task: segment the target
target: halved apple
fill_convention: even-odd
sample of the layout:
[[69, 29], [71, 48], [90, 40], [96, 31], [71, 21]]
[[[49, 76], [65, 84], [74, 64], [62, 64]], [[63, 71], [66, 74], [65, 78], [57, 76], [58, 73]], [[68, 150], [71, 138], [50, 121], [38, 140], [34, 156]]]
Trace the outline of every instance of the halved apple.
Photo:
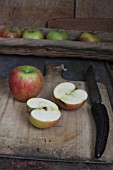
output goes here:
[[55, 88], [53, 94], [54, 92], [54, 96], [56, 100], [56, 104], [57, 104], [62, 108], [66, 110], [73, 110], [80, 107], [87, 101], [88, 95], [86, 91], [82, 89], [77, 89], [75, 85], [76, 84], [74, 84], [70, 82], [65, 82], [58, 84]]
[[61, 117], [61, 113], [57, 105], [51, 101], [43, 98], [32, 98], [27, 101], [28, 113], [29, 120], [33, 126], [34, 125], [35, 127], [42, 128], [48, 128], [56, 124], [60, 118]]

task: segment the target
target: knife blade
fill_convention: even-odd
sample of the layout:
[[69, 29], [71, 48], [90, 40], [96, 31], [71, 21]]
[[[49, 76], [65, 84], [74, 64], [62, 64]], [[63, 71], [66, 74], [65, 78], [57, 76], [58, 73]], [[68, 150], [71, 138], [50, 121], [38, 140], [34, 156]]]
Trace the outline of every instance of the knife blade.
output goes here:
[[95, 103], [101, 103], [102, 99], [100, 94], [99, 89], [96, 82], [94, 72], [93, 74], [93, 69], [91, 65], [90, 65], [87, 70], [86, 77], [87, 83], [89, 90], [90, 101], [92, 104]]
[[91, 112], [93, 116], [94, 122], [95, 120], [96, 130], [96, 134], [95, 151], [95, 158], [100, 158], [104, 152], [104, 151], [106, 147], [108, 137], [109, 133], [109, 117], [107, 111], [107, 110], [104, 104], [102, 104], [102, 100], [100, 92], [97, 84], [93, 70], [93, 69], [92, 65], [90, 65], [87, 70], [86, 73], [86, 78], [88, 89], [89, 96], [91, 104]]

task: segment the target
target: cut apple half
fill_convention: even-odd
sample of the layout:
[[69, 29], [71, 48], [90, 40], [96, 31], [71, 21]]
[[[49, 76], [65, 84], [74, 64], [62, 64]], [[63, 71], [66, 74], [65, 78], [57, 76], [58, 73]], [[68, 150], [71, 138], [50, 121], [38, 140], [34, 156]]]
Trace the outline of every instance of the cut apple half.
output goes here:
[[82, 89], [77, 89], [75, 84], [74, 84], [70, 82], [65, 82], [58, 84], [55, 88], [53, 94], [54, 92], [54, 96], [56, 100], [56, 104], [57, 104], [62, 108], [68, 110], [73, 110], [80, 107], [87, 101], [88, 95], [86, 91]]
[[57, 105], [51, 101], [43, 98], [32, 98], [28, 100], [27, 103], [29, 119], [30, 123], [36, 127], [41, 128], [48, 128], [56, 124], [60, 118], [61, 117], [61, 113]]

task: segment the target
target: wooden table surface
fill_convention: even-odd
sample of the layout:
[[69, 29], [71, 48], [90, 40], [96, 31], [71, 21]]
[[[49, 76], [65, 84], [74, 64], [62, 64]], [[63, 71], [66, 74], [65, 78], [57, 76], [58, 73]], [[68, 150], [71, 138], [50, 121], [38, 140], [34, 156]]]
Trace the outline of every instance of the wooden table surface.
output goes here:
[[[110, 79], [105, 67], [105, 61], [93, 60], [86, 59], [86, 60], [81, 59], [59, 58], [60, 59], [54, 58], [55, 59], [44, 57], [45, 58], [40, 58], [32, 56], [26, 57], [28, 56], [24, 56], [4, 55], [0, 55], [0, 77], [8, 77], [10, 72], [15, 67], [19, 65], [23, 65], [28, 64], [33, 65], [37, 67], [42, 70], [43, 73], [45, 73], [44, 66], [49, 63], [56, 64], [64, 64], [64, 65], [68, 70], [68, 72], [64, 73], [62, 76], [67, 79], [72, 80], [83, 80], [85, 79], [84, 70], [89, 64], [93, 64], [95, 72], [97, 81], [103, 83], [107, 86], [108, 92], [112, 107], [113, 107], [113, 95], [112, 97], [113, 91]], [[94, 164], [82, 162], [67, 162], [55, 161], [39, 160], [27, 159], [19, 157], [13, 157], [12, 159], [10, 155], [6, 155], [4, 158], [2, 154], [0, 157], [0, 170], [8, 169], [11, 170], [21, 169], [24, 170], [31, 170], [29, 169], [36, 170], [40, 169], [47, 170], [69, 170], [67, 169], [74, 170], [79, 170], [77, 169], [84, 170], [94, 170], [92, 169], [99, 170], [111, 170], [113, 169], [113, 165], [111, 164], [102, 164], [98, 163]]]

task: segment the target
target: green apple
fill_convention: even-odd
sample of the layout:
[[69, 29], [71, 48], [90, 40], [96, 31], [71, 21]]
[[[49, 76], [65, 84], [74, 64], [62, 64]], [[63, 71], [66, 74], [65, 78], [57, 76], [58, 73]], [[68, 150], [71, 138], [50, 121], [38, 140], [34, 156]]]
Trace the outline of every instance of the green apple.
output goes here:
[[30, 123], [34, 126], [38, 128], [48, 128], [56, 124], [60, 118], [61, 117], [61, 113], [57, 105], [53, 102], [49, 100], [42, 98], [32, 98], [27, 101], [27, 108], [28, 116]]
[[43, 86], [44, 80], [44, 78], [42, 72], [37, 68], [33, 66], [29, 65], [22, 65], [24, 66], [19, 66], [13, 69], [10, 74], [9, 77], [9, 88], [11, 93], [13, 97], [20, 101], [25, 102], [29, 99], [33, 97], [36, 97], [40, 92]]
[[97, 43], [101, 41], [99, 36], [93, 33], [88, 32], [85, 32], [81, 33], [79, 40], [85, 42], [93, 42]]
[[80, 107], [87, 101], [88, 95], [86, 91], [82, 89], [77, 89], [75, 84], [74, 84], [70, 82], [65, 82], [58, 84], [55, 88], [53, 92], [54, 94], [55, 100], [56, 98], [56, 103], [62, 108], [66, 110], [73, 110]]
[[23, 31], [22, 36], [22, 38], [34, 39], [38, 39], [39, 40], [44, 38], [43, 32], [39, 29], [37, 28], [27, 28]]
[[67, 32], [66, 31], [56, 30], [52, 30], [48, 31], [48, 33], [46, 35], [46, 39], [53, 40], [68, 40], [69, 38], [69, 36]]

